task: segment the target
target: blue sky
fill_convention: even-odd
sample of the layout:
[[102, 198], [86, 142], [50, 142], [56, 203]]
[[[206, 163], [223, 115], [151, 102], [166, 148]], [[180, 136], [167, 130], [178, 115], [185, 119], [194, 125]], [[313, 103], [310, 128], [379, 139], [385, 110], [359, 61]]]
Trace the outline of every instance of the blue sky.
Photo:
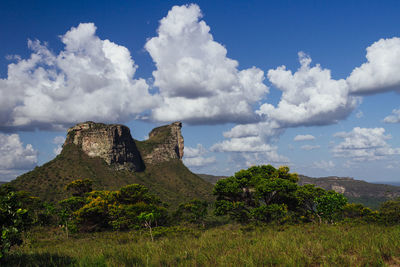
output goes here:
[[398, 18], [400, 3], [395, 1], [338, 1], [64, 1], [0, 1], [0, 180], [8, 180], [54, 158], [65, 136], [65, 129], [79, 122], [88, 120], [127, 124], [135, 139], [144, 140], [151, 128], [178, 120], [184, 121], [183, 133], [185, 140], [185, 164], [195, 172], [229, 175], [240, 169], [256, 164], [289, 165], [293, 171], [310, 176], [348, 176], [375, 182], [399, 181], [400, 139], [399, 135], [400, 109], [399, 101], [400, 79], [400, 22]]

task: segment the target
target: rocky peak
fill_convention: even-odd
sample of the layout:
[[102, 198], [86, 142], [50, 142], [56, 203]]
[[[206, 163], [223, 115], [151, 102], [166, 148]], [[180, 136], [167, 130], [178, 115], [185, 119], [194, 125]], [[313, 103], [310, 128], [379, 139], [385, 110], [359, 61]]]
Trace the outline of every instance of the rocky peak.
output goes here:
[[81, 148], [89, 157], [99, 157], [105, 160], [106, 163], [113, 166], [119, 170], [124, 169], [137, 171], [141, 171], [145, 168], [142, 159], [134, 141], [131, 136], [129, 128], [123, 125], [115, 124], [106, 124], [87, 121], [89, 122], [80, 123], [68, 129], [67, 137], [64, 146], [68, 144], [74, 144]]
[[143, 156], [144, 161], [151, 164], [163, 162], [172, 159], [182, 159], [184, 151], [184, 141], [183, 137], [181, 133], [182, 123], [180, 122], [174, 122], [174, 123], [156, 128], [152, 130], [149, 134], [149, 139], [143, 142], [145, 145]]

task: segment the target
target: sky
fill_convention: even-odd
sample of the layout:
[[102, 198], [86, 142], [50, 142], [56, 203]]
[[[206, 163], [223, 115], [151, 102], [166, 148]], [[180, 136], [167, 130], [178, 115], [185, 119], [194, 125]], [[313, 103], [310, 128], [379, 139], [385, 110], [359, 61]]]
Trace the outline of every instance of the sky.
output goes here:
[[60, 152], [68, 128], [79, 122], [88, 121], [126, 124], [136, 140], [145, 140], [152, 128], [176, 121], [183, 121], [182, 131], [185, 141], [184, 162], [193, 172], [220, 175], [232, 175], [238, 170], [261, 164], [286, 165], [294, 172], [314, 177], [335, 175], [383, 183], [400, 181], [400, 36], [400, 1], [307, 1], [152, 1], [12, 1], [2, 0], [0, 4], [0, 180], [8, 181], [52, 159]]

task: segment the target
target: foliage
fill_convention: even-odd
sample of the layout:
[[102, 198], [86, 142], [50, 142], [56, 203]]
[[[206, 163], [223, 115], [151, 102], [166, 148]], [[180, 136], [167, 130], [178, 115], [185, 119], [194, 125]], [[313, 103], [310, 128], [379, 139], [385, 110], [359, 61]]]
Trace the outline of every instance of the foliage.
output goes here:
[[366, 207], [362, 204], [348, 203], [343, 207], [343, 211], [342, 211], [344, 219], [345, 218], [350, 219], [354, 221], [362, 221], [370, 223], [373, 222], [378, 222], [379, 218], [379, 213], [376, 211], [371, 210], [370, 208]]
[[269, 205], [262, 205], [256, 208], [255, 208], [251, 211], [252, 215], [252, 217], [259, 221], [266, 222], [279, 221], [283, 218], [284, 218], [288, 211], [287, 206], [286, 204], [271, 204]]
[[207, 210], [208, 204], [206, 201], [203, 201], [196, 199], [193, 200], [188, 202], [180, 204], [177, 211], [175, 212], [174, 217], [178, 218], [179, 220], [188, 221], [188, 222], [200, 224], [201, 223], [204, 227], [204, 220], [207, 214]]
[[165, 224], [167, 219], [167, 212], [165, 208], [161, 206], [160, 200], [148, 192], [148, 189], [142, 185], [133, 184], [123, 187], [117, 191], [93, 191], [87, 194], [85, 199], [70, 198], [61, 202], [70, 207], [75, 207], [68, 210], [71, 211], [73, 223], [82, 231], [90, 232], [108, 229], [121, 230], [140, 227], [141, 222], [138, 216], [144, 212], [155, 213], [159, 214], [156, 219], [156, 224]]
[[270, 165], [263, 165], [261, 166], [255, 166], [248, 169], [237, 172], [234, 176], [219, 180], [215, 186], [213, 193], [217, 196], [215, 215], [227, 215], [233, 219], [240, 222], [245, 222], [251, 219], [269, 222], [269, 221], [282, 219], [289, 209], [293, 210], [296, 206], [296, 199], [294, 193], [298, 187], [296, 183], [298, 180], [297, 174], [289, 173], [289, 168], [285, 166], [280, 167], [277, 169]]
[[17, 193], [13, 192], [8, 192], [5, 194], [0, 194], [0, 228], [1, 232], [0, 241], [0, 259], [5, 255], [13, 245], [20, 245], [22, 242], [22, 236], [21, 238], [22, 231], [26, 230], [29, 225], [31, 221], [28, 216], [28, 211], [25, 209], [23, 209]]
[[324, 220], [328, 222], [332, 223], [336, 221], [341, 218], [342, 213], [341, 213], [344, 207], [347, 203], [347, 200], [343, 195], [332, 190], [330, 190], [321, 196], [316, 198], [316, 209], [319, 216]]
[[94, 182], [89, 179], [77, 179], [79, 180], [75, 180], [68, 184], [67, 184], [65, 188], [67, 192], [68, 191], [71, 192], [73, 196], [78, 197], [82, 197], [87, 193], [92, 191], [92, 187], [93, 183]]
[[298, 204], [296, 212], [304, 221], [315, 221], [315, 217], [318, 217], [319, 221], [321, 221], [321, 219], [317, 209], [317, 198], [318, 198], [325, 194], [326, 191], [322, 188], [316, 187], [312, 184], [307, 184], [299, 187], [295, 193], [295, 195]]
[[400, 222], [400, 198], [398, 198], [398, 199], [386, 201], [380, 206], [379, 211], [382, 222], [389, 225], [395, 224], [399, 224]]

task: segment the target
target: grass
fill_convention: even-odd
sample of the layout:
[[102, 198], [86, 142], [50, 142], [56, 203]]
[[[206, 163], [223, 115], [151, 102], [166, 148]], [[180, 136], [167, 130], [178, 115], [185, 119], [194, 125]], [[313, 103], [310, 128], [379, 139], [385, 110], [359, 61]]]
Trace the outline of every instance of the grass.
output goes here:
[[158, 238], [152, 243], [146, 231], [118, 232], [107, 232], [76, 235], [67, 239], [59, 229], [53, 229], [51, 233], [43, 234], [49, 229], [36, 229], [27, 235], [24, 245], [14, 249], [4, 263], [8, 266], [400, 266], [400, 226], [388, 227], [376, 225], [319, 225], [310, 224], [293, 226], [270, 226], [258, 227], [234, 225], [226, 225], [206, 230], [178, 227], [159, 230], [155, 229], [155, 233]]

